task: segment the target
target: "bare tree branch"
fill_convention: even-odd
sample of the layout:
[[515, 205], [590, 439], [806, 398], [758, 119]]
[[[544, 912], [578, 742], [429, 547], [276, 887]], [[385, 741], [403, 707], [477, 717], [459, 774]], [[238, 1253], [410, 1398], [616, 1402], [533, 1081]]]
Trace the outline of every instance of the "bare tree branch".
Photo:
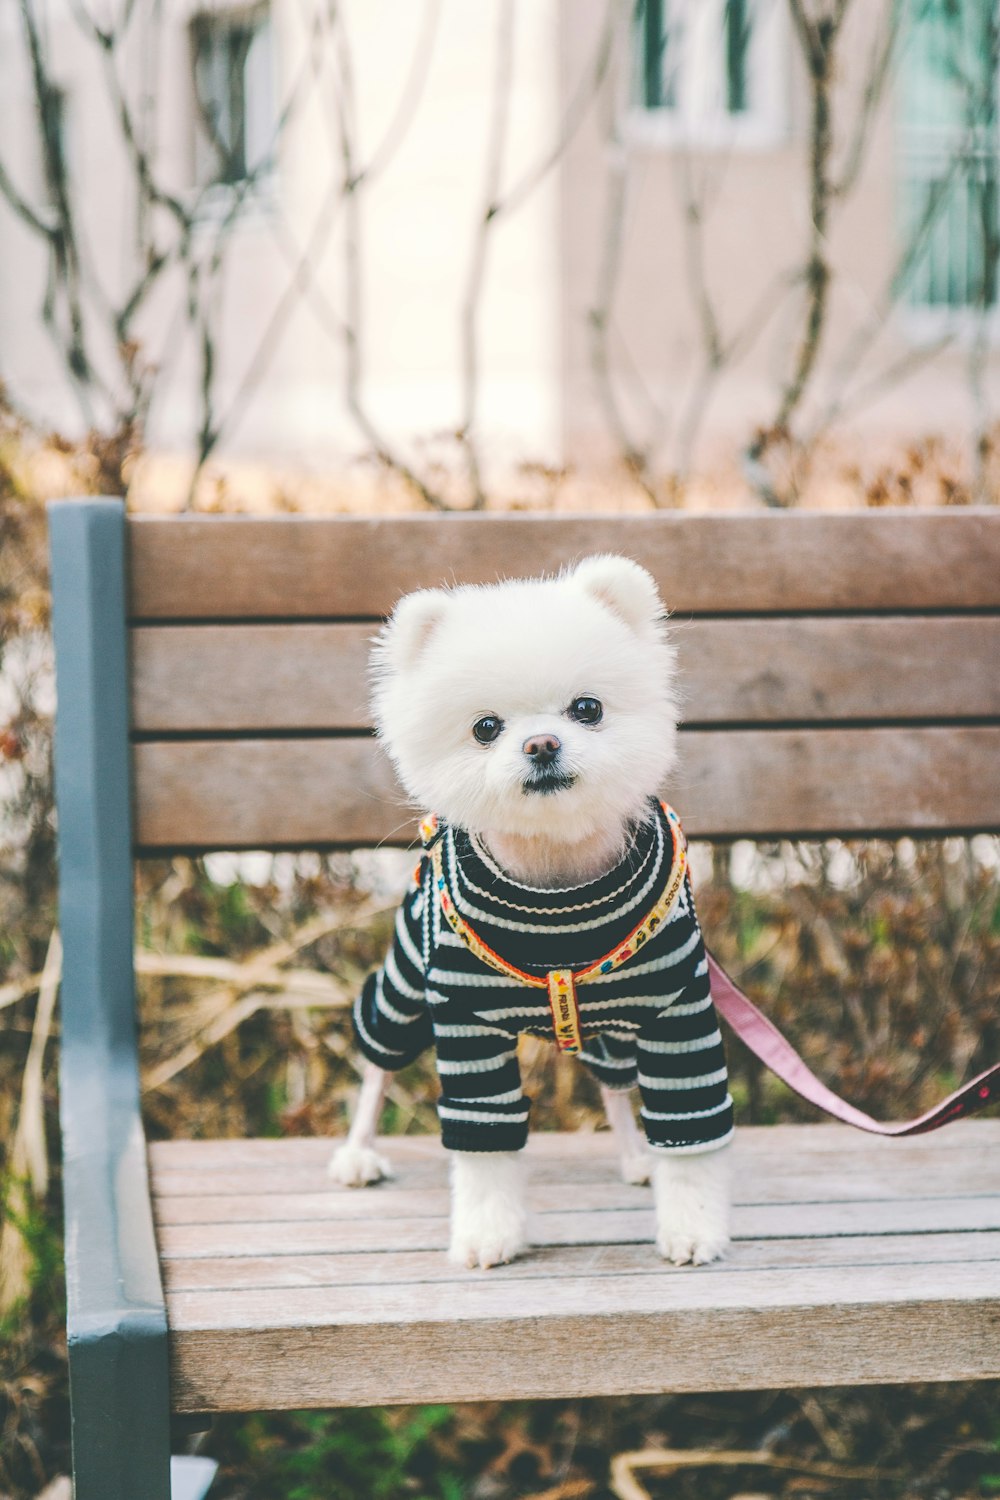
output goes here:
[[841, 199], [847, 197], [856, 185], [870, 140], [874, 121], [893, 73], [893, 67], [896, 60], [904, 10], [903, 5], [893, 4], [889, 8], [887, 22], [874, 43], [866, 72], [861, 107], [856, 119], [853, 132], [839, 176], [831, 186], [832, 196]]
[[758, 432], [746, 450], [745, 467], [748, 477], [768, 505], [782, 504], [767, 476], [762, 460], [775, 437], [785, 435], [815, 369], [824, 330], [831, 273], [827, 257], [827, 229], [832, 194], [831, 157], [833, 144], [831, 93], [835, 72], [837, 43], [850, 0], [836, 0], [816, 16], [807, 12], [805, 0], [789, 0], [790, 13], [808, 74], [810, 93], [809, 165], [809, 244], [801, 279], [807, 296], [802, 331], [791, 375], [783, 386], [773, 420]]
[[553, 145], [494, 206], [494, 216], [507, 215], [515, 211], [561, 161], [602, 89], [608, 76], [614, 54], [619, 5], [618, 0], [607, 0], [605, 17], [593, 58], [571, 97]]
[[630, 432], [619, 401], [611, 367], [609, 341], [616, 287], [620, 268], [627, 189], [627, 162], [623, 151], [614, 152], [608, 183], [602, 254], [595, 297], [587, 316], [590, 335], [591, 365], [606, 421], [618, 445], [623, 463], [655, 505], [658, 499], [650, 477], [648, 448], [640, 443]]
[[473, 429], [476, 417], [479, 366], [478, 323], [491, 233], [496, 216], [509, 116], [513, 60], [513, 42], [515, 11], [514, 0], [499, 0], [495, 69], [484, 181], [483, 206], [475, 234], [460, 317], [462, 360], [462, 409], [457, 436], [465, 455], [472, 499], [470, 508], [478, 510], [486, 504]]
[[0, 191], [11, 208], [25, 224], [37, 234], [51, 243], [58, 236], [58, 228], [54, 219], [46, 215], [43, 210], [35, 210], [18, 190], [4, 165], [0, 161]]

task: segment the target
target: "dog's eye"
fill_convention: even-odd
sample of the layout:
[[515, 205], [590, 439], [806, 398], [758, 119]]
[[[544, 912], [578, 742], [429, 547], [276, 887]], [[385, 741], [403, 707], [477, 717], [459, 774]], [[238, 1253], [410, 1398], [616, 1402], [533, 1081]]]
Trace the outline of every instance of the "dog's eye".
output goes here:
[[597, 724], [603, 718], [603, 708], [601, 702], [592, 696], [582, 696], [574, 699], [569, 708], [569, 716], [578, 722], [589, 725]]
[[477, 741], [484, 745], [490, 743], [497, 739], [503, 728], [503, 721], [494, 715], [487, 715], [478, 720], [473, 727], [473, 734]]

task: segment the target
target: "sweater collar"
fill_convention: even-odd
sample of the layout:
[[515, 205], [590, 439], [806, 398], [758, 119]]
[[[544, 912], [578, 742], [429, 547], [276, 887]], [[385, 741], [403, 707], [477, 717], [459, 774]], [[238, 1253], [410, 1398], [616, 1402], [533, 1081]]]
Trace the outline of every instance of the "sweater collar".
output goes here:
[[671, 858], [673, 842], [665, 812], [657, 800], [650, 799], [645, 817], [631, 827], [624, 852], [613, 868], [597, 879], [570, 887], [540, 888], [517, 881], [498, 865], [480, 843], [463, 829], [438, 824], [434, 832], [448, 842], [448, 857], [445, 862], [454, 899], [462, 907], [469, 901], [479, 909], [498, 914], [555, 917], [562, 913], [580, 913], [599, 918], [605, 913], [612, 914], [642, 887], [658, 885]]

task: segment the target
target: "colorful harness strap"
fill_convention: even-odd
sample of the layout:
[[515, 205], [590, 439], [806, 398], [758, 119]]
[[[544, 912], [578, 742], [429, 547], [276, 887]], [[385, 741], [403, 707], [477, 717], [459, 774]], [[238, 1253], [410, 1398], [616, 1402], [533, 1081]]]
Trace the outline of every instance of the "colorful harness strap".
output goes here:
[[680, 894], [687, 868], [686, 842], [676, 813], [665, 803], [661, 803], [671, 831], [673, 844], [670, 868], [664, 888], [652, 907], [626, 938], [609, 953], [578, 970], [562, 969], [549, 971], [544, 977], [530, 974], [510, 963], [488, 946], [457, 910], [448, 888], [444, 865], [443, 841], [436, 816], [431, 815], [420, 824], [421, 836], [432, 863], [434, 881], [442, 913], [454, 932], [472, 953], [489, 967], [525, 985], [547, 991], [557, 1047], [568, 1054], [581, 1051], [582, 1038], [577, 987], [597, 977], [614, 971], [626, 963], [668, 917]]

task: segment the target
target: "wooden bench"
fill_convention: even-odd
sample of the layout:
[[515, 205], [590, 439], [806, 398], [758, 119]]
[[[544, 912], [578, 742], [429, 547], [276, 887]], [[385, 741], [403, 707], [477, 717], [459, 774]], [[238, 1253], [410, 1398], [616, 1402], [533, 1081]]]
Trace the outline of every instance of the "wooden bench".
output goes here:
[[654, 1256], [648, 1191], [619, 1183], [605, 1136], [534, 1135], [535, 1253], [490, 1274], [458, 1272], [446, 1262], [445, 1156], [435, 1138], [393, 1140], [399, 1180], [370, 1193], [332, 1189], [324, 1174], [328, 1141], [169, 1141], [146, 1151], [139, 1117], [133, 986], [132, 859], [137, 855], [218, 849], [350, 848], [413, 838], [390, 768], [369, 733], [364, 666], [374, 623], [411, 587], [551, 569], [590, 550], [623, 550], [653, 570], [676, 617], [688, 700], [680, 773], [671, 793], [693, 838], [935, 834], [1000, 829], [1000, 512], [599, 517], [418, 517], [403, 519], [126, 519], [116, 501], [55, 504], [51, 518], [58, 687], [57, 768], [64, 976], [61, 1086], [76, 1500], [167, 1500], [170, 1413], [1000, 1376], [1000, 1120], [976, 1120], [928, 1138], [886, 1143], [829, 1124], [739, 1131], [734, 1249], [718, 1267], [670, 1269]]

